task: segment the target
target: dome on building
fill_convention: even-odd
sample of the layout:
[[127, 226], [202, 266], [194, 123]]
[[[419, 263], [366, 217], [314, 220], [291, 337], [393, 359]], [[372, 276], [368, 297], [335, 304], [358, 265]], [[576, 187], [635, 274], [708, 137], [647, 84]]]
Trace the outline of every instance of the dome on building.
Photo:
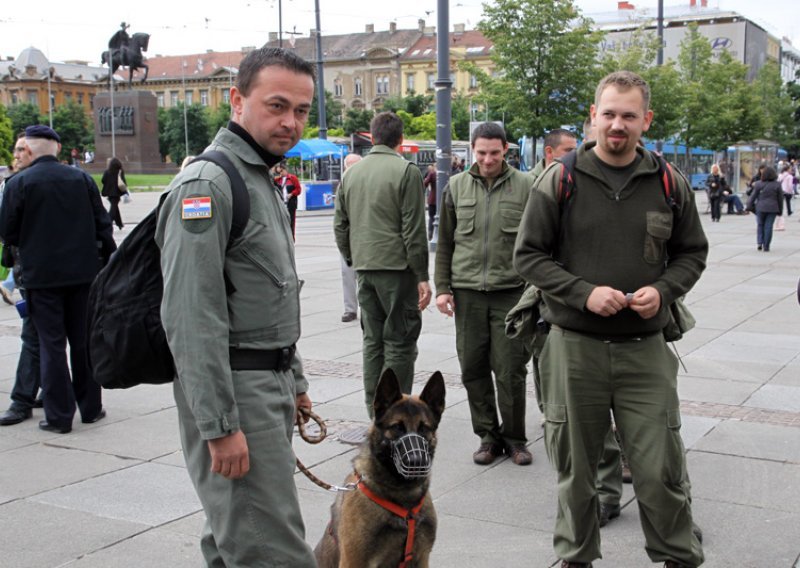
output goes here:
[[43, 72], [51, 66], [47, 58], [42, 51], [34, 47], [30, 47], [23, 50], [18, 57], [15, 63], [16, 69], [24, 70], [27, 66], [32, 65]]

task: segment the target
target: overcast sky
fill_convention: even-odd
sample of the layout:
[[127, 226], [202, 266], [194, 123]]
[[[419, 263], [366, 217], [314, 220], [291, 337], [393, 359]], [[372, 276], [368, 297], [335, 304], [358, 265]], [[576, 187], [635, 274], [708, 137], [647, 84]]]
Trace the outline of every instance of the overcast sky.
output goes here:
[[[192, 3], [160, 0], [97, 1], [33, 0], [28, 4], [6, 0], [7, 5], [0, 15], [0, 56], [16, 58], [23, 49], [32, 45], [42, 50], [51, 61], [82, 60], [97, 63], [110, 38], [123, 20], [131, 24], [129, 33], [146, 32], [151, 34], [149, 56], [198, 53], [211, 49], [218, 51], [237, 50], [244, 46], [264, 44], [269, 32], [278, 32], [278, 0], [196, 0]], [[418, 19], [425, 19], [428, 25], [436, 25], [436, 0], [320, 0], [322, 34], [337, 34], [363, 31], [366, 24], [374, 24], [376, 31], [388, 29], [390, 20], [397, 22], [398, 28], [415, 28]], [[709, 5], [738, 12], [757, 22], [779, 37], [787, 35], [800, 50], [800, 11], [787, 0], [709, 0]], [[294, 30], [306, 36], [315, 25], [315, 0], [282, 0], [283, 26], [284, 33]], [[482, 0], [450, 0], [450, 24], [465, 23], [468, 29], [474, 28], [482, 14]], [[617, 0], [576, 0], [584, 14], [616, 10]], [[655, 9], [658, 0], [628, 0], [638, 7]], [[665, 0], [665, 6], [688, 5], [690, 0]]]

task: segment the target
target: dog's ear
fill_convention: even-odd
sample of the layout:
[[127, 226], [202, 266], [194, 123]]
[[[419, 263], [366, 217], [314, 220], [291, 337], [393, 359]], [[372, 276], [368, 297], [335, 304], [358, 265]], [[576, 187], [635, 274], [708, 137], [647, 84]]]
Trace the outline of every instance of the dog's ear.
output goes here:
[[440, 420], [445, 408], [445, 384], [441, 372], [437, 371], [431, 376], [419, 397], [424, 402], [425, 402], [432, 411], [435, 417], [437, 424]]
[[377, 386], [373, 403], [374, 416], [376, 421], [380, 420], [385, 412], [396, 402], [403, 397], [397, 377], [392, 369], [386, 369], [380, 379]]

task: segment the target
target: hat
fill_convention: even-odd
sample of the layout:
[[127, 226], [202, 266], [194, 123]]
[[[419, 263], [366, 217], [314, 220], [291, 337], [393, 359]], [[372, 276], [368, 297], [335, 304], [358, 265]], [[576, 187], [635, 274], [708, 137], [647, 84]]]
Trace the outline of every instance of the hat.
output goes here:
[[60, 136], [50, 127], [43, 125], [35, 125], [29, 126], [25, 129], [25, 138], [38, 138], [51, 139], [61, 144]]

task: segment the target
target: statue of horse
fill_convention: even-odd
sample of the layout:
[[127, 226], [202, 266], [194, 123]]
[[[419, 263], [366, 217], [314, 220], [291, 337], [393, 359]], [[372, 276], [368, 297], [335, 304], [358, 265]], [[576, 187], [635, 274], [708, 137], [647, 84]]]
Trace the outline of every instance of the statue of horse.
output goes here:
[[145, 73], [141, 81], [143, 83], [146, 81], [149, 69], [141, 52], [146, 52], [148, 48], [150, 34], [144, 33], [135, 33], [131, 37], [127, 44], [123, 44], [117, 47], [112, 47], [108, 50], [103, 52], [101, 56], [102, 64], [110, 64], [112, 75], [119, 67], [126, 66], [129, 70], [129, 88], [132, 84], [132, 79], [134, 72], [138, 69], [144, 69]]

